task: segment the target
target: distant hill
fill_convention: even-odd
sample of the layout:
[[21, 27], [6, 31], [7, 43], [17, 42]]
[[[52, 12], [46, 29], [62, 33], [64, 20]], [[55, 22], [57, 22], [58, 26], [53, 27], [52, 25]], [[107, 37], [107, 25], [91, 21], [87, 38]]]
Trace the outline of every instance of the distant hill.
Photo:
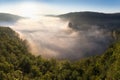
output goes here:
[[57, 17], [59, 17], [65, 20], [69, 20], [70, 24], [72, 24], [72, 26], [70, 26], [71, 28], [79, 30], [80, 29], [86, 27], [88, 28], [90, 26], [100, 26], [100, 28], [106, 28], [112, 30], [113, 29], [117, 29], [115, 28], [120, 26], [120, 13], [110, 13], [112, 14], [108, 13], [109, 14], [105, 13], [91, 12], [72, 12], [74, 13], [69, 13], [60, 15]]
[[20, 16], [7, 13], [0, 13], [0, 23], [14, 23], [20, 19], [24, 18]]

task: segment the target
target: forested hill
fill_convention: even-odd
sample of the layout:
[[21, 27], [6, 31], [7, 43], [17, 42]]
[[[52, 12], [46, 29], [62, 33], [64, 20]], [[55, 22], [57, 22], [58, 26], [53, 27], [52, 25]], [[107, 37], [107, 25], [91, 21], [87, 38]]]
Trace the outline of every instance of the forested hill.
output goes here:
[[[118, 39], [115, 43], [110, 46], [108, 50], [100, 56], [94, 56], [89, 58], [83, 59], [79, 61], [71, 62], [66, 60], [62, 61], [58, 61], [54, 59], [48, 60], [41, 58], [40, 56], [36, 57], [30, 54], [27, 49], [26, 42], [18, 38], [18, 34], [11, 29], [7, 27], [0, 27], [0, 80], [119, 80], [120, 78], [120, 42], [119, 37]], [[119, 31], [118, 34], [118, 38], [119, 36]]]
[[9, 23], [11, 22], [14, 23], [20, 19], [24, 18], [22, 17], [17, 15], [6, 13], [0, 13], [0, 22], [4, 22]]
[[72, 12], [74, 13], [70, 13], [59, 15], [58, 17], [62, 18], [62, 19], [70, 21], [70, 22], [72, 25], [73, 26], [69, 26], [72, 28], [78, 30], [82, 28], [82, 29], [87, 27], [88, 30], [88, 27], [95, 26], [99, 26], [99, 28], [103, 28], [111, 30], [116, 29], [120, 26], [120, 13], [105, 13], [91, 12]]

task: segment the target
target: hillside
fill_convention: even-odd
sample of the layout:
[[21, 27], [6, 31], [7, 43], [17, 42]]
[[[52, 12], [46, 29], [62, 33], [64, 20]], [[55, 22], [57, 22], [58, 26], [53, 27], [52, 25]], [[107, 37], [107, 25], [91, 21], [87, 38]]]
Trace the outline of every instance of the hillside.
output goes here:
[[104, 29], [110, 30], [117, 29], [119, 28], [120, 22], [120, 14], [118, 13], [110, 13], [112, 14], [108, 13], [104, 13], [92, 12], [72, 12], [74, 13], [70, 13], [59, 15], [58, 17], [62, 18], [64, 20], [68, 20], [70, 23], [69, 27], [70, 27], [76, 30], [80, 30], [84, 28], [88, 29], [92, 27], [90, 26], [96, 26], [101, 29], [101, 28]]
[[[24, 41], [18, 38], [18, 34], [11, 29], [7, 27], [0, 27], [0, 80], [14, 80], [18, 79], [19, 80], [119, 80], [120, 78], [120, 42], [119, 37], [116, 42], [110, 46], [108, 50], [100, 56], [95, 56], [83, 59], [79, 61], [71, 62], [66, 60], [62, 61], [58, 61], [54, 59], [48, 60], [41, 58], [41, 56], [36, 57], [32, 55], [29, 53], [26, 45], [26, 41]], [[117, 32], [118, 38], [120, 33], [118, 32], [118, 34]]]
[[0, 25], [13, 24], [19, 20], [23, 18], [23, 17], [17, 15], [6, 13], [0, 13]]

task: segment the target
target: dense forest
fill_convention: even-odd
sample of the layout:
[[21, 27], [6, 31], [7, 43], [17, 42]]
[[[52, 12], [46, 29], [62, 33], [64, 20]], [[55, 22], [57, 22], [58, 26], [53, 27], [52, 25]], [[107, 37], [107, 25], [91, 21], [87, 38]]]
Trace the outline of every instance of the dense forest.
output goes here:
[[44, 59], [40, 56], [38, 56], [36, 57], [29, 53], [29, 52], [26, 45], [26, 41], [23, 40], [18, 37], [19, 36], [16, 32], [11, 29], [7, 27], [0, 27], [0, 80], [119, 80], [120, 78], [120, 47], [119, 32], [116, 33], [118, 38], [117, 39], [103, 54], [99, 56], [95, 56], [79, 60], [80, 61], [75, 61], [71, 62], [68, 60], [63, 60], [59, 61], [54, 59], [49, 59], [51, 60]]

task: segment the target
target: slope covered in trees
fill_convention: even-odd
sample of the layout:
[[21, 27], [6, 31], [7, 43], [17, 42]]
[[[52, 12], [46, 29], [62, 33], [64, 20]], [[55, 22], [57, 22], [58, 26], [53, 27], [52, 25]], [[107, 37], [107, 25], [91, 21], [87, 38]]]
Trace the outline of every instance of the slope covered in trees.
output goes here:
[[120, 47], [119, 32], [117, 33], [118, 37], [116, 42], [110, 46], [108, 50], [100, 56], [95, 56], [80, 60], [80, 61], [71, 62], [67, 60], [62, 61], [58, 61], [54, 59], [47, 60], [42, 58], [39, 56], [36, 57], [30, 54], [27, 49], [26, 42], [18, 38], [18, 34], [11, 29], [7, 27], [0, 27], [0, 80], [119, 80], [120, 78]]
[[120, 13], [105, 13], [91, 12], [72, 12], [74, 13], [70, 13], [59, 15], [58, 17], [62, 18], [62, 19], [70, 21], [70, 22], [73, 26], [70, 28], [77, 30], [86, 29], [84, 28], [88, 29], [92, 27], [90, 26], [98, 26], [101, 30], [101, 28], [104, 29], [110, 30], [117, 29], [119, 27], [120, 23]]

